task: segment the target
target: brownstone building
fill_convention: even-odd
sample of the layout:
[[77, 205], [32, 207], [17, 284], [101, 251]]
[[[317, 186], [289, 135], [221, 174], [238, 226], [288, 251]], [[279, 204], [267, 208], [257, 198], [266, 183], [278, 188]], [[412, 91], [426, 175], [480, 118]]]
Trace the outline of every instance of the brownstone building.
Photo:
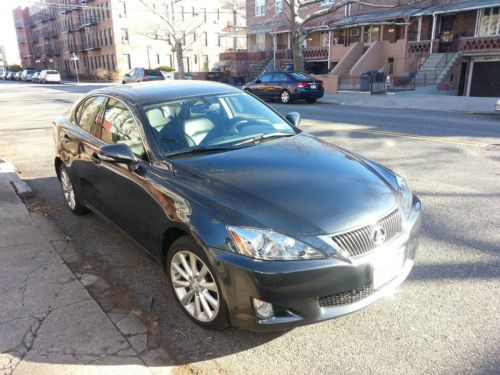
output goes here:
[[[305, 68], [314, 73], [337, 77], [341, 81], [375, 70], [383, 71], [386, 76], [415, 76], [416, 85], [434, 85], [441, 90], [455, 90], [458, 95], [487, 96], [500, 96], [500, 0], [429, 0], [392, 8], [361, 7], [354, 4], [343, 6], [334, 13], [315, 20], [307, 27], [312, 31], [304, 44]], [[258, 74], [264, 69], [279, 69], [291, 62], [290, 31], [286, 6], [282, 0], [249, 0], [247, 4], [248, 52], [237, 57], [250, 61], [249, 76]], [[339, 0], [323, 0], [312, 5], [304, 12], [311, 12], [343, 1]], [[396, 4], [394, 0], [372, 0], [379, 4]]]
[[[74, 77], [77, 68], [80, 76], [85, 78], [106, 79], [116, 79], [134, 67], [156, 68], [161, 65], [176, 68], [177, 64], [174, 54], [166, 41], [148, 37], [156, 26], [152, 22], [152, 13], [138, 0], [41, 0], [28, 8], [17, 7], [13, 12], [22, 67], [30, 67], [38, 69], [50, 68], [59, 70], [65, 77]], [[221, 52], [234, 49], [246, 49], [246, 38], [228, 31], [228, 26], [236, 19], [231, 7], [227, 7], [228, 0], [206, 0], [202, 3], [195, 0], [178, 0], [174, 1], [150, 0], [149, 4], [154, 8], [160, 6], [173, 13], [188, 24], [198, 24], [197, 28], [185, 36], [184, 43], [189, 45], [184, 54], [184, 66], [187, 71], [200, 71], [209, 69], [217, 63]], [[244, 29], [244, 17], [237, 16], [239, 25]]]

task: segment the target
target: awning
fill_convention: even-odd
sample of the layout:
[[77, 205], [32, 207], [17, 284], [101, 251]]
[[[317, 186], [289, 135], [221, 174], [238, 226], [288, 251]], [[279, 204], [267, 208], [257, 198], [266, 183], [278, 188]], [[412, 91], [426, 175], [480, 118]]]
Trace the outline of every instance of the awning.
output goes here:
[[375, 12], [364, 14], [346, 17], [336, 21], [330, 23], [330, 27], [339, 27], [343, 26], [367, 24], [385, 21], [393, 21], [397, 19], [405, 18], [413, 16], [414, 12], [420, 11], [420, 9], [401, 9], [397, 10], [391, 10], [380, 12]]
[[417, 16], [447, 13], [452, 13], [470, 10], [473, 10], [491, 7], [500, 6], [500, 0], [468, 0], [458, 3], [444, 4], [426, 8], [412, 15]]

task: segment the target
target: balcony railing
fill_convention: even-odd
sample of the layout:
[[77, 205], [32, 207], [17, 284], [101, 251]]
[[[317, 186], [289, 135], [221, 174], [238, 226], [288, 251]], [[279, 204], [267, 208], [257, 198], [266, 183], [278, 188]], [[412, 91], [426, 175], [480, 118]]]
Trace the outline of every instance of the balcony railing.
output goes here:
[[325, 47], [308, 47], [304, 48], [304, 59], [307, 60], [326, 60], [328, 57], [328, 47], [324, 46]]
[[92, 17], [84, 17], [82, 20], [81, 26], [84, 27], [92, 26], [93, 25], [97, 25], [98, 21], [97, 17], [90, 16]]
[[92, 41], [85, 42], [84, 45], [84, 49], [85, 51], [89, 51], [99, 49], [101, 48], [101, 44], [96, 40], [90, 40]]
[[478, 51], [485, 52], [495, 50], [500, 50], [500, 35], [494, 35], [496, 36], [474, 37], [462, 37], [459, 39], [458, 48], [461, 51]]

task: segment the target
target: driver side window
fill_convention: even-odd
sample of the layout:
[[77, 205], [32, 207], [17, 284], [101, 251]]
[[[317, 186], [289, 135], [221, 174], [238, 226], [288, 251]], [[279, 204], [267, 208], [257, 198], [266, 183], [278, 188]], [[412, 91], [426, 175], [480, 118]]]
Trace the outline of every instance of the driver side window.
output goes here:
[[106, 107], [102, 123], [101, 140], [107, 143], [122, 143], [128, 145], [137, 156], [142, 157], [145, 151], [141, 136], [133, 115], [127, 107], [123, 103], [116, 99], [110, 98]]

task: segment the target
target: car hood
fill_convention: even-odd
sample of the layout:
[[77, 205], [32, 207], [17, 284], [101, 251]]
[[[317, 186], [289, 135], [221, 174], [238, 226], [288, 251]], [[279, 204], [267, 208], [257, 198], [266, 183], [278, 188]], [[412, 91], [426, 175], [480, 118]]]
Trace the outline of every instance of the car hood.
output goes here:
[[226, 206], [258, 222], [264, 227], [293, 235], [309, 235], [330, 234], [338, 231], [373, 222], [397, 207], [397, 197], [395, 191], [384, 178], [360, 158], [308, 134], [302, 133], [293, 137], [274, 139], [254, 146], [226, 152], [179, 157], [173, 160], [174, 171], [179, 180], [185, 179], [199, 191]]

